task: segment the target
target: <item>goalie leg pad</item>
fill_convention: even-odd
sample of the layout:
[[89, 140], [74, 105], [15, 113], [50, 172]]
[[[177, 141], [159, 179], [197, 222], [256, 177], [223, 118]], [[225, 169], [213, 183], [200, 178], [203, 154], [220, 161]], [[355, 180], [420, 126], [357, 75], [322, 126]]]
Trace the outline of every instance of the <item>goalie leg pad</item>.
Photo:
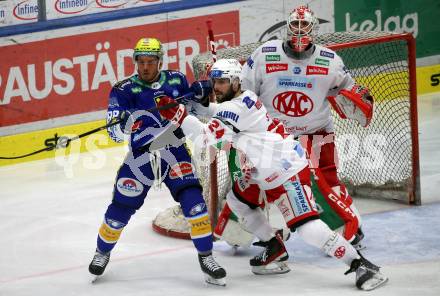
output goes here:
[[330, 256], [343, 261], [348, 265], [355, 259], [359, 257], [357, 252], [351, 244], [340, 235], [329, 228], [325, 223], [320, 220], [313, 220], [297, 228], [298, 233], [305, 242], [311, 245], [323, 250], [326, 254]]
[[246, 204], [240, 201], [231, 190], [227, 195], [227, 202], [232, 210], [242, 221], [245, 229], [257, 236], [260, 240], [265, 241], [270, 240], [273, 236], [273, 230], [267, 219], [261, 209], [259, 208], [252, 209]]
[[214, 230], [214, 236], [226, 242], [230, 245], [235, 247], [242, 246], [250, 246], [254, 238], [254, 235], [245, 230], [241, 225], [237, 218], [232, 212], [227, 202], [226, 202], [219, 216], [217, 224]]
[[344, 222], [344, 236], [347, 240], [352, 241], [355, 237], [356, 232], [358, 231], [359, 225], [359, 221], [356, 215], [345, 201], [345, 199], [341, 199], [328, 185], [325, 180], [319, 168], [314, 169], [315, 177], [316, 182], [323, 196], [327, 202], [338, 215]]

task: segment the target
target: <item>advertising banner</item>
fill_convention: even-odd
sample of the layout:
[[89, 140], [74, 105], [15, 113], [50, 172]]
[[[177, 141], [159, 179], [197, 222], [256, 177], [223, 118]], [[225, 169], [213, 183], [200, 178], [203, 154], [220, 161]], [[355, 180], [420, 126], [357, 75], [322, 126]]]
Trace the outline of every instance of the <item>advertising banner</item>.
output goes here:
[[38, 0], [11, 0], [9, 1], [0, 1], [0, 27], [5, 26], [30, 23], [38, 21]]
[[46, 2], [47, 19], [53, 19], [96, 13], [112, 11], [119, 9], [138, 7], [171, 2], [178, 2], [183, 0], [139, 0], [135, 1], [131, 0], [54, 0]]
[[374, 31], [407, 32], [412, 33], [415, 38], [417, 43], [417, 58], [440, 54], [440, 38], [438, 38], [438, 34], [440, 26], [440, 2], [436, 0], [404, 1], [395, 0], [356, 1], [346, 0], [334, 0], [335, 12], [335, 31]]
[[[46, 17], [48, 20], [85, 15], [95, 13], [107, 12], [122, 9], [137, 7], [142, 7], [172, 2], [178, 2], [183, 0], [46, 0]], [[7, 1], [0, 1], [0, 27], [5, 26], [30, 23], [38, 21], [38, 0], [9, 0]]]
[[138, 39], [151, 36], [159, 38], [165, 45], [164, 68], [177, 69], [188, 75], [189, 80], [193, 79], [191, 61], [195, 55], [208, 50], [206, 21], [209, 17], [215, 25], [215, 37], [219, 44], [234, 46], [240, 44], [238, 10], [221, 13], [117, 29], [111, 29], [95, 32], [0, 47], [1, 54], [0, 83], [0, 127], [105, 109], [107, 105], [108, 94], [112, 85], [117, 81], [134, 74], [134, 66], [132, 62], [132, 48]]

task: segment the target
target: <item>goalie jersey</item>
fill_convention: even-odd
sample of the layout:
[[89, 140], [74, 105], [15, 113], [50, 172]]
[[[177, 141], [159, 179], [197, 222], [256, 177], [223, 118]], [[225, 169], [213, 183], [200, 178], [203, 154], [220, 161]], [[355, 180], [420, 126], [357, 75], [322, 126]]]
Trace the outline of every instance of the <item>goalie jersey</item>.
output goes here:
[[267, 113], [266, 109], [253, 92], [246, 91], [239, 96], [220, 104], [210, 104], [209, 111], [213, 116], [207, 125], [201, 123], [195, 116], [189, 115], [185, 118], [181, 126], [186, 136], [198, 146], [215, 145], [229, 143], [240, 152], [240, 168], [244, 166], [251, 172], [251, 179], [263, 189], [271, 189], [279, 186], [307, 166], [305, 154], [300, 144], [284, 131], [284, 126], [280, 123], [271, 119]]
[[266, 107], [270, 115], [281, 120], [286, 127], [287, 132], [296, 136], [303, 134], [312, 134], [318, 131], [333, 132], [334, 129], [331, 116], [330, 105], [326, 96], [336, 96], [341, 89], [351, 89], [355, 82], [345, 67], [341, 58], [334, 51], [316, 44], [310, 55], [304, 59], [296, 60], [287, 56], [283, 49], [283, 40], [273, 40], [266, 42], [254, 51], [243, 68], [242, 76], [242, 89], [247, 89], [255, 92]]

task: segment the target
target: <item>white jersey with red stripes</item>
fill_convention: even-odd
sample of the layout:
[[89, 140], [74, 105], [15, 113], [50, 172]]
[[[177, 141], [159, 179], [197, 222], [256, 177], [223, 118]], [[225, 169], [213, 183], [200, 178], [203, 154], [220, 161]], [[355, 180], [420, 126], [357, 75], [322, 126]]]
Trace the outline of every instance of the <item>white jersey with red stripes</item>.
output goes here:
[[319, 45], [314, 45], [314, 49], [308, 57], [297, 60], [287, 56], [283, 49], [283, 40], [272, 40], [265, 43], [255, 50], [243, 67], [242, 76], [242, 89], [247, 89], [256, 93], [265, 106], [272, 117], [280, 119], [284, 124], [288, 132], [296, 136], [303, 134], [312, 134], [318, 131], [333, 132], [334, 130], [331, 116], [330, 105], [326, 97], [330, 95], [336, 95], [340, 89], [346, 88], [351, 89], [354, 81], [350, 74], [346, 69], [342, 60], [334, 51]]
[[202, 124], [195, 116], [189, 115], [184, 119], [181, 126], [186, 136], [197, 145], [218, 145], [218, 143], [230, 143], [240, 154], [240, 168], [244, 167], [251, 173], [251, 183], [257, 183], [263, 190], [278, 187], [307, 166], [305, 154], [299, 142], [285, 132], [284, 127], [280, 122], [274, 121], [269, 117], [266, 109], [256, 95], [250, 91], [245, 91], [239, 96], [220, 104], [210, 104], [210, 113], [214, 115], [207, 124]]

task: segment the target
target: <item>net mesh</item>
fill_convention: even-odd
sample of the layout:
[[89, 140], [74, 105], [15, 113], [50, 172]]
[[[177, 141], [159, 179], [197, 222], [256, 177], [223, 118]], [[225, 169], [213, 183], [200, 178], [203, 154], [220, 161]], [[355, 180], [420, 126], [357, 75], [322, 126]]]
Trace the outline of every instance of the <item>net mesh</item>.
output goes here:
[[[377, 198], [389, 198], [408, 202], [408, 192], [412, 184], [412, 157], [413, 143], [411, 135], [410, 84], [407, 41], [403, 39], [394, 39], [384, 42], [373, 42], [361, 45], [352, 43], [392, 36], [389, 32], [337, 32], [317, 36], [314, 42], [335, 50], [342, 59], [357, 83], [367, 87], [375, 99], [375, 105], [373, 117], [370, 125], [366, 128], [361, 127], [358, 123], [352, 120], [341, 120], [337, 114], [333, 114], [339, 159], [338, 174], [353, 196], [359, 195]], [[210, 199], [213, 192], [218, 191], [217, 198], [224, 198], [230, 187], [230, 181], [227, 163], [227, 158], [224, 152], [220, 151], [216, 155], [217, 170], [211, 173], [209, 163], [214, 160], [205, 154], [198, 167], [205, 198], [208, 204], [213, 203]], [[232, 48], [217, 50], [217, 59], [228, 58], [234, 58], [244, 62], [261, 43], [251, 43]], [[206, 71], [212, 63], [212, 54], [208, 52], [197, 55], [193, 60], [193, 71], [197, 79], [206, 77]], [[217, 188], [212, 188], [208, 176], [213, 173], [218, 183]]]

